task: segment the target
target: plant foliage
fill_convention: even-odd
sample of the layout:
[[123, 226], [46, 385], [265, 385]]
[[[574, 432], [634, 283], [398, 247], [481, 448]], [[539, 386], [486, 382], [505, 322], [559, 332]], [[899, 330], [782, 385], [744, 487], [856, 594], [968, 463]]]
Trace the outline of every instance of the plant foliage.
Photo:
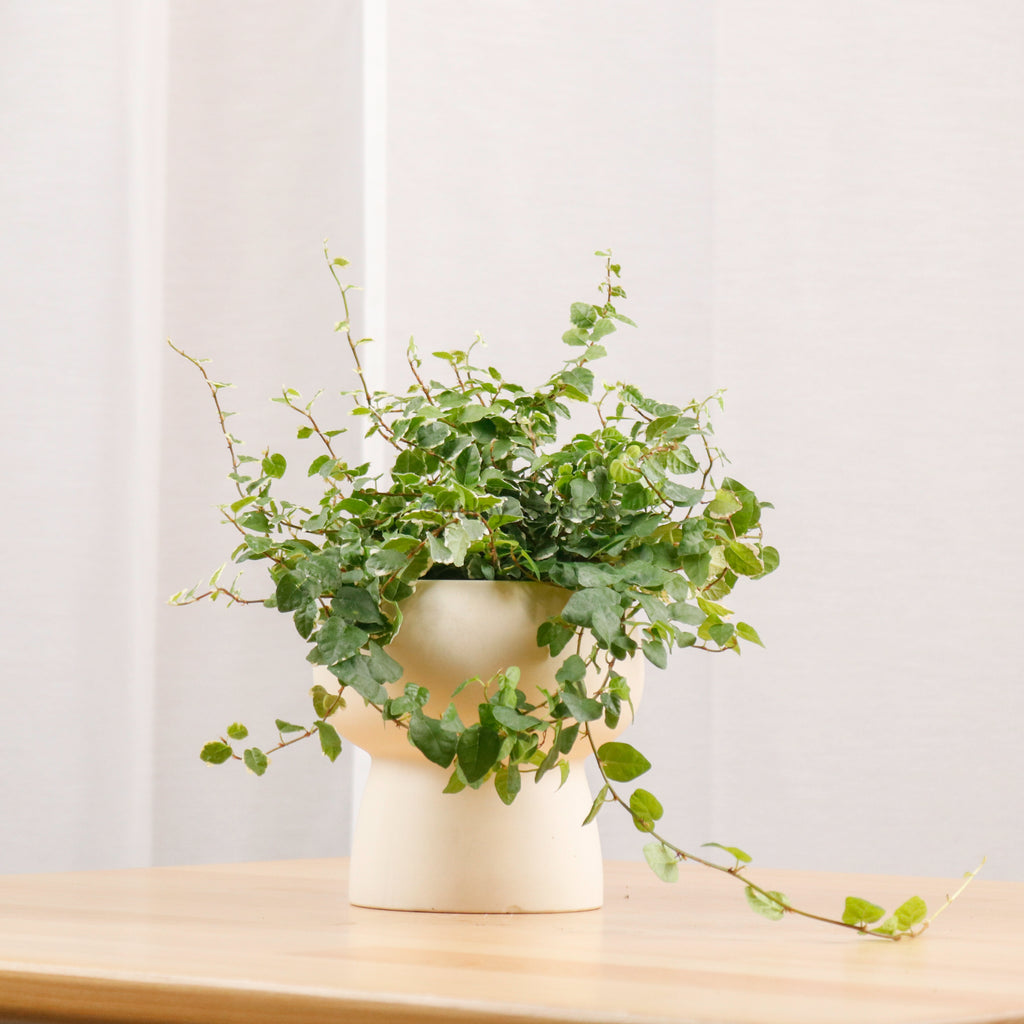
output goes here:
[[[236, 499], [220, 508], [241, 539], [231, 555], [233, 563], [261, 562], [269, 574], [270, 591], [261, 599], [246, 598], [216, 573], [207, 584], [173, 596], [177, 605], [224, 597], [230, 602], [261, 603], [289, 616], [309, 648], [308, 661], [327, 669], [337, 686], [312, 689], [314, 721], [308, 727], [277, 720], [277, 745], [234, 751], [249, 731], [237, 722], [201, 750], [206, 763], [240, 760], [259, 776], [269, 767], [269, 753], [314, 734], [332, 762], [342, 743], [329, 718], [349, 699], [363, 700], [406, 731], [409, 740], [429, 761], [451, 770], [448, 792], [491, 782], [504, 802], [513, 802], [526, 776], [568, 771], [567, 753], [578, 743], [594, 745], [588, 725], [601, 719], [613, 728], [630, 702], [629, 684], [616, 665], [638, 655], [662, 669], [675, 648], [724, 653], [762, 642], [754, 627], [735, 618], [730, 595], [738, 583], [763, 579], [779, 566], [779, 553], [765, 541], [761, 515], [772, 507], [738, 479], [717, 473], [726, 460], [714, 442], [711, 410], [721, 407], [721, 395], [680, 404], [649, 397], [633, 384], [602, 382], [593, 371], [620, 330], [636, 326], [615, 304], [626, 296], [610, 252], [600, 252], [605, 271], [599, 301], [571, 303], [562, 361], [538, 387], [525, 387], [484, 362], [480, 336], [464, 350], [434, 351], [427, 362], [411, 340], [407, 352], [410, 385], [400, 393], [371, 389], [358, 352], [369, 340], [352, 334], [344, 258], [327, 259], [346, 311], [335, 329], [348, 342], [360, 386], [347, 392], [366, 437], [380, 436], [391, 456], [388, 466], [350, 465], [335, 449], [335, 439], [348, 428], [327, 429], [317, 420], [315, 404], [288, 387], [276, 400], [298, 416], [297, 436], [316, 449], [298, 470], [281, 453], [242, 454], [219, 401], [226, 384], [210, 379], [202, 361], [175, 349], [200, 369], [212, 395], [231, 460]], [[429, 693], [413, 682], [396, 691], [403, 669], [387, 652], [402, 623], [402, 603], [423, 579], [540, 581], [566, 590], [566, 606], [538, 628], [537, 643], [555, 656], [572, 651], [557, 673], [558, 688], [532, 704], [520, 688], [514, 665], [486, 682], [479, 721], [462, 723], [453, 706], [436, 719], [424, 711]], [[612, 801], [626, 807], [639, 830], [651, 835], [644, 857], [661, 879], [676, 880], [679, 862], [689, 859], [739, 876], [750, 857], [737, 848], [713, 843], [736, 859], [728, 869], [685, 853], [654, 832], [663, 806], [647, 789], [620, 796], [615, 784], [630, 783], [651, 768], [648, 759], [628, 743], [610, 741], [593, 750], [605, 782], [586, 821]], [[747, 884], [748, 901], [757, 912], [773, 919], [793, 910], [782, 894]], [[884, 913], [872, 904], [851, 899], [840, 923], [866, 932]], [[297, 471], [319, 483], [319, 501], [307, 505], [287, 499], [282, 487]], [[872, 934], [900, 935], [924, 919], [906, 904]], [[597, 689], [584, 682], [597, 672]]]

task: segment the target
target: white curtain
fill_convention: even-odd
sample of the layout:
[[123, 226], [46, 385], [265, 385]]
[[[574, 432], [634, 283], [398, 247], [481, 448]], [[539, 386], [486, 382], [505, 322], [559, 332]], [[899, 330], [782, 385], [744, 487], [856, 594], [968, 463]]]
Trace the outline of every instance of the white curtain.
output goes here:
[[267, 401], [285, 382], [312, 393], [315, 367], [334, 366], [339, 388], [350, 382], [332, 347], [337, 300], [321, 252], [324, 237], [358, 261], [362, 253], [361, 20], [358, 2], [248, 3], [244, 12], [179, 0], [117, 0], [91, 5], [24, 2], [5, 5], [0, 16], [3, 244], [0, 323], [7, 388], [2, 408], [5, 464], [3, 514], [8, 556], [3, 593], [0, 871], [42, 870], [345, 852], [348, 832], [348, 761], [333, 768], [313, 750], [280, 761], [264, 779], [200, 764], [197, 750], [238, 718], [269, 738], [275, 718], [307, 714], [301, 642], [287, 622], [217, 607], [167, 608], [166, 597], [216, 569], [233, 546], [213, 505], [231, 496], [212, 404], [197, 373], [163, 344], [167, 336], [240, 386], [222, 401], [240, 414], [231, 424], [257, 450], [275, 437], [294, 438], [294, 425]]
[[144, 341], [160, 335], [163, 11], [154, 3], [92, 5], [7, 3], [0, 14], [0, 134], [3, 138], [0, 210], [4, 233], [0, 295], [0, 336], [5, 366], [3, 527], [8, 557], [2, 590], [3, 726], [0, 808], [4, 834], [0, 862], [8, 870], [141, 862], [149, 857], [154, 688], [153, 651], [159, 463], [159, 373], [156, 346]]
[[[336, 298], [319, 250], [324, 236], [370, 289], [361, 313], [381, 338], [375, 369], [398, 385], [409, 334], [427, 351], [485, 334], [494, 363], [530, 382], [553, 365], [569, 302], [592, 294], [599, 274], [594, 248], [615, 248], [639, 331], [620, 341], [604, 371], [676, 400], [729, 388], [720, 431], [734, 474], [776, 502], [768, 525], [784, 557], [780, 573], [735, 598], [769, 648], [726, 661], [685, 653], [652, 678], [633, 738], [657, 763], [649, 785], [668, 806], [668, 828], [685, 846], [711, 840], [745, 846], [765, 865], [957, 875], [988, 853], [992, 876], [1024, 877], [1019, 806], [1024, 795], [1018, 629], [1024, 551], [1012, 518], [1021, 499], [1020, 306], [1024, 13], [1005, 1], [912, 3], [721, 0], [635, 5], [531, 0], [251, 3], [233, 11], [192, 0], [115, 0], [91, 5], [15, 0], [0, 8], [0, 349], [5, 357], [3, 531], [1, 871], [345, 853], [353, 768], [299, 748], [278, 756], [264, 779], [199, 764], [197, 748], [236, 718], [267, 736], [273, 717], [303, 717], [307, 684], [301, 643], [285, 617], [242, 608], [167, 609], [162, 599], [222, 563], [232, 543], [212, 506], [231, 497], [212, 407], [196, 372], [162, 345], [165, 336], [211, 363], [250, 451], [295, 433], [285, 410], [265, 400], [283, 385], [336, 392], [352, 383], [348, 361], [335, 345]], [[637, 857], [636, 831], [604, 813], [606, 855]]]

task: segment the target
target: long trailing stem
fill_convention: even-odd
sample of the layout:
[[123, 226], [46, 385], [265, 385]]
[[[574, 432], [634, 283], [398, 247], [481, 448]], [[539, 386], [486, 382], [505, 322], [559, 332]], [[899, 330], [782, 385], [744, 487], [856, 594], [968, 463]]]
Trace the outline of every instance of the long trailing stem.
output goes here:
[[780, 898], [780, 894], [768, 890], [746, 877], [743, 864], [728, 867], [683, 850], [659, 833], [652, 824], [643, 820], [619, 793], [606, 771], [589, 728], [585, 726], [584, 733], [594, 755], [607, 794], [612, 801], [622, 806], [638, 824], [642, 822], [644, 831], [674, 854], [679, 861], [689, 861], [737, 879], [747, 887], [784, 912], [890, 941], [898, 941], [904, 938], [914, 938], [922, 934], [939, 915], [955, 900], [959, 897], [981, 869], [985, 861], [974, 871], [968, 873], [960, 887], [926, 920], [918, 928], [898, 933], [890, 933], [863, 923], [852, 924], [842, 920], [804, 910]]

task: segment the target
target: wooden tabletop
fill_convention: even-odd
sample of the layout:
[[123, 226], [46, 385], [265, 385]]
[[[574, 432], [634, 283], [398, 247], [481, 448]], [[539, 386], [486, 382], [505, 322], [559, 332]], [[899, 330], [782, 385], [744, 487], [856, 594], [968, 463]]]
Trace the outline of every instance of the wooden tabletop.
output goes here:
[[[346, 861], [310, 860], [272, 863], [0, 877], [0, 1018], [241, 1024], [339, 1022], [485, 1022], [491, 1024], [578, 1022], [741, 1024], [1006, 1024], [1024, 1021], [1024, 884], [977, 880], [921, 939], [890, 943], [793, 917], [774, 923], [751, 913], [735, 880], [686, 867], [677, 886], [664, 885], [639, 864], [608, 864], [604, 910], [573, 914], [506, 916], [412, 914], [352, 908], [346, 902]], [[757, 880], [785, 892], [802, 907], [834, 915], [849, 893], [894, 906], [914, 893], [936, 907], [955, 882], [766, 871]]]

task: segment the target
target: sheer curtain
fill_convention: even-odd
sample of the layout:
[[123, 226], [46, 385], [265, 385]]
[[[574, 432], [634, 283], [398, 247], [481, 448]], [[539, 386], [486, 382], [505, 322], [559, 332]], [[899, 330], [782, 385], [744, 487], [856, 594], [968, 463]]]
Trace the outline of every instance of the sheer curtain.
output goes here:
[[313, 367], [334, 367], [338, 387], [348, 386], [347, 370], [331, 349], [337, 299], [321, 253], [324, 238], [357, 261], [362, 253], [361, 20], [359, 3], [248, 4], [244, 16], [182, 0], [123, 0], [91, 5], [26, 2], [7, 4], [0, 15], [0, 125], [3, 135], [0, 331], [7, 386], [2, 406], [5, 472], [3, 514], [8, 553], [3, 598], [0, 870], [20, 871], [345, 852], [348, 830], [348, 768], [311, 756], [282, 760], [264, 780], [200, 765], [197, 749], [238, 717], [270, 736], [275, 715], [304, 714], [307, 683], [289, 626], [221, 608], [169, 609], [165, 597], [216, 569], [233, 546], [213, 506], [229, 497], [223, 447], [201, 378], [163, 344], [167, 336], [240, 385], [224, 403], [240, 413], [232, 425], [256, 449], [295, 430], [267, 400], [285, 383], [313, 391]]
[[0, 295], [0, 326], [6, 385], [2, 411], [5, 467], [3, 515], [7, 554], [3, 592], [3, 769], [0, 775], [0, 808], [5, 830], [0, 862], [8, 870], [133, 863], [149, 858], [155, 572], [159, 418], [159, 361], [154, 343], [161, 326], [163, 54], [164, 10], [156, 3], [90, 5], [22, 2], [5, 5], [0, 21], [0, 130], [4, 139], [0, 202], [4, 233]]
[[[595, 293], [598, 248], [615, 248], [639, 331], [619, 337], [603, 373], [682, 400], [728, 386], [720, 439], [737, 475], [777, 503], [768, 525], [784, 557], [780, 572], [736, 600], [769, 647], [729, 661], [682, 655], [652, 678], [634, 737], [658, 765], [649, 784], [667, 806], [667, 826], [685, 845], [712, 840], [748, 847], [762, 864], [907, 873], [960, 873], [988, 852], [993, 876], [1024, 877], [1018, 806], [1024, 794], [1017, 632], [1024, 553], [1012, 524], [1021, 497], [1020, 295], [1024, 13], [1007, 2], [655, 2], [628, 9], [609, 0], [542, 0], [247, 3], [243, 16], [196, 0], [114, 0], [93, 5], [15, 0], [0, 10], [0, 216], [0, 346], [4, 359], [4, 558], [0, 761], [1, 871], [345, 853], [354, 767], [295, 748], [262, 778], [199, 764], [196, 750], [235, 719], [268, 736], [274, 717], [304, 716], [308, 684], [301, 642], [284, 616], [224, 607], [166, 608], [164, 598], [220, 565], [233, 543], [212, 506], [231, 497], [213, 410], [197, 373], [162, 344], [166, 334], [238, 387], [222, 395], [252, 453], [270, 442], [301, 463], [288, 411], [266, 401], [283, 385], [326, 390], [324, 416], [338, 416], [352, 372], [331, 331], [338, 304], [320, 252], [324, 235], [369, 290], [358, 312], [377, 337], [374, 371], [400, 387], [408, 335], [427, 351], [485, 334], [496, 364], [530, 382], [556, 361], [568, 303]], [[637, 857], [636, 831], [602, 814], [607, 855]]]

